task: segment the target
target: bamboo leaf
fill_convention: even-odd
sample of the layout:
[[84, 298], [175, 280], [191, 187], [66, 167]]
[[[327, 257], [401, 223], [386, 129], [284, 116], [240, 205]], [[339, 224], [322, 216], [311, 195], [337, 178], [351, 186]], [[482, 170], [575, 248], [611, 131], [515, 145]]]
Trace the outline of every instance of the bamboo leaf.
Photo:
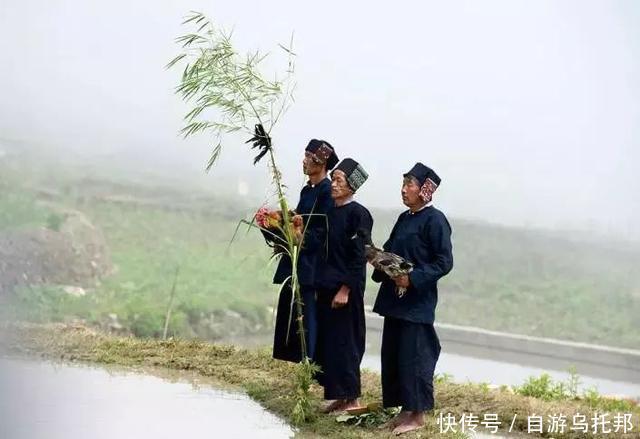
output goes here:
[[221, 152], [222, 146], [219, 142], [214, 148], [205, 169], [206, 172], [209, 172], [217, 160]]
[[[184, 60], [186, 65], [182, 71], [181, 80], [175, 91], [189, 106], [181, 133], [186, 137], [205, 131], [215, 136], [217, 141], [205, 168], [208, 173], [220, 156], [224, 134], [243, 130], [252, 135], [255, 123], [262, 125], [270, 135], [280, 116], [290, 108], [295, 87], [293, 80], [294, 65], [293, 38], [289, 47], [281, 46], [289, 55], [284, 79], [267, 80], [259, 68], [269, 54], [256, 50], [248, 53], [242, 59], [232, 45], [233, 28], [229, 33], [207, 19], [204, 14], [192, 10], [182, 23], [194, 31], [180, 36], [175, 41], [182, 46], [182, 52], [166, 65], [169, 69]], [[309, 402], [309, 390], [314, 368], [306, 356], [301, 294], [296, 270], [300, 248], [289, 225], [288, 203], [285, 197], [286, 187], [276, 163], [274, 154], [269, 154], [268, 164], [283, 215], [284, 225], [278, 234], [274, 234], [273, 243], [282, 249], [281, 255], [291, 258], [292, 274], [281, 287], [289, 285], [292, 291], [292, 301], [288, 318], [292, 322], [294, 304], [296, 315], [297, 330], [304, 359], [296, 370], [297, 391], [294, 419], [302, 422], [307, 419], [311, 408]], [[241, 224], [248, 224], [247, 232], [255, 226], [253, 218], [251, 222], [244, 220], [239, 222], [229, 244], [234, 241]], [[205, 114], [213, 116], [210, 120], [200, 120]], [[271, 149], [274, 143], [269, 139], [266, 145]], [[274, 254], [269, 262], [278, 257]]]
[[168, 64], [164, 67], [168, 69], [172, 67], [178, 62], [186, 57], [187, 55], [183, 53], [177, 56], [168, 63]]

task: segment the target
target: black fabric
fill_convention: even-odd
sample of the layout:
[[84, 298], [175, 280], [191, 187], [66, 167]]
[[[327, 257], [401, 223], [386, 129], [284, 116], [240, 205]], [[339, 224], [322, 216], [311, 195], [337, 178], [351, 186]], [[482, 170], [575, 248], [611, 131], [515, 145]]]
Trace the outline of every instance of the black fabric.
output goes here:
[[350, 158], [344, 158], [333, 171], [339, 170], [345, 173], [347, 177], [358, 167], [358, 162]]
[[[296, 319], [297, 313], [297, 308], [295, 303], [292, 299], [292, 290], [288, 281], [283, 287], [279, 297], [277, 311], [274, 335], [273, 350], [273, 357], [276, 359], [294, 362], [300, 362], [302, 359], [302, 353], [298, 331], [298, 323]], [[307, 356], [314, 360], [317, 341], [317, 327], [316, 292], [314, 287], [301, 287], [301, 293], [303, 301], [303, 323], [305, 330], [305, 339], [307, 350]]]
[[435, 184], [439, 186], [441, 182], [441, 178], [436, 174], [434, 170], [430, 168], [419, 162], [413, 166], [411, 170], [404, 174], [404, 176], [412, 176], [416, 178], [421, 185], [423, 185], [427, 178], [430, 178]]
[[324, 398], [329, 400], [340, 399], [355, 399], [361, 395], [360, 364], [364, 354], [366, 329], [362, 291], [351, 291], [349, 295], [349, 301], [344, 307], [332, 309], [330, 305], [338, 289], [326, 290], [319, 289], [318, 294], [317, 306], [318, 310], [318, 335], [316, 355], [316, 362], [321, 367], [321, 371], [316, 377], [318, 381], [324, 388]]
[[332, 145], [328, 142], [324, 140], [311, 139], [308, 144], [305, 150], [313, 153], [323, 144], [327, 146], [334, 151], [332, 155], [327, 159], [326, 165], [326, 169], [329, 170], [333, 169], [339, 161], [339, 159]]
[[417, 212], [406, 211], [399, 216], [389, 238], [383, 247], [385, 251], [393, 252], [414, 264], [414, 269], [409, 275], [410, 285], [403, 297], [398, 297], [395, 282], [381, 271], [375, 270], [372, 276], [373, 280], [381, 283], [373, 311], [386, 317], [394, 317], [418, 323], [434, 323], [435, 311], [438, 299], [437, 281], [452, 270], [453, 261], [450, 224], [444, 214], [433, 206], [428, 206]]
[[432, 324], [415, 323], [395, 318], [386, 317], [384, 321], [381, 354], [381, 368], [383, 403], [384, 408], [401, 406], [404, 411], [426, 411], [434, 408], [434, 394], [433, 379], [436, 363], [439, 357], [441, 349], [438, 337]]
[[[329, 179], [324, 179], [315, 186], [309, 184], [305, 185], [300, 192], [300, 198], [296, 209], [296, 213], [303, 216], [305, 231], [302, 248], [299, 255], [297, 271], [299, 284], [309, 286], [314, 285], [317, 268], [320, 259], [326, 257], [327, 214], [332, 210], [334, 203], [331, 197], [331, 184]], [[287, 254], [282, 254], [272, 282], [276, 284], [282, 284], [292, 273], [291, 261]]]
[[[353, 399], [360, 396], [360, 363], [364, 354], [366, 329], [363, 302], [366, 278], [366, 259], [363, 238], [355, 233], [364, 228], [369, 234], [374, 223], [368, 209], [354, 201], [340, 207], [336, 207], [329, 213], [328, 236], [328, 256], [325, 264], [317, 277], [318, 295], [318, 336], [316, 360], [323, 371], [316, 377], [325, 388], [325, 399]], [[342, 285], [349, 287], [349, 301], [344, 307], [332, 309], [331, 302]]]
[[345, 158], [340, 162], [332, 172], [332, 173], [339, 170], [345, 173], [347, 183], [351, 189], [355, 192], [365, 183], [368, 178], [368, 174], [360, 164], [354, 160], [350, 158]]
[[359, 203], [353, 201], [345, 205], [333, 208], [328, 215], [329, 222], [328, 237], [328, 256], [325, 262], [319, 264], [320, 269], [316, 281], [318, 287], [330, 290], [338, 288], [343, 285], [347, 285], [352, 291], [364, 291], [366, 279], [366, 268], [365, 241], [363, 237], [356, 233], [360, 230], [366, 230], [370, 235], [373, 224], [373, 220], [368, 210]]
[[[313, 187], [310, 183], [305, 185], [301, 191], [299, 203], [296, 208], [296, 213], [303, 215], [306, 228], [301, 251], [298, 260], [297, 272], [304, 304], [303, 308], [303, 321], [307, 343], [307, 355], [313, 359], [315, 354], [317, 327], [317, 321], [315, 297], [315, 282], [318, 266], [322, 266], [326, 258], [327, 248], [327, 232], [328, 214], [333, 208], [334, 204], [330, 194], [330, 182], [327, 178]], [[279, 295], [274, 337], [273, 352], [273, 358], [287, 361], [298, 362], [302, 360], [301, 348], [299, 341], [297, 322], [297, 313], [295, 302], [292, 307], [292, 293], [290, 285], [284, 285]], [[274, 284], [282, 284], [292, 275], [291, 259], [284, 253], [278, 264], [273, 280]]]

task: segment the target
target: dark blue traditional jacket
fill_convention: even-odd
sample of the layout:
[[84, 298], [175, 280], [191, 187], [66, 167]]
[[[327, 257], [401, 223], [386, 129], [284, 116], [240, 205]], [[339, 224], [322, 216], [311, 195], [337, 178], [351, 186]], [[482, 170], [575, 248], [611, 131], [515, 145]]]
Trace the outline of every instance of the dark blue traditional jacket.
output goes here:
[[414, 268], [409, 276], [411, 285], [402, 298], [397, 296], [395, 284], [387, 275], [375, 269], [371, 279], [381, 283], [373, 311], [383, 316], [393, 317], [417, 323], [433, 323], [438, 297], [437, 281], [452, 270], [453, 264], [450, 224], [444, 214], [433, 206], [428, 206], [414, 213], [410, 211], [403, 212], [398, 218], [389, 238], [383, 247], [385, 251], [389, 251], [401, 256], [414, 264]]
[[324, 264], [320, 264], [321, 268], [320, 273], [316, 278], [316, 285], [321, 288], [331, 290], [339, 289], [343, 285], [348, 286], [353, 294], [363, 295], [366, 281], [366, 265], [365, 244], [364, 239], [356, 233], [364, 229], [370, 235], [373, 224], [373, 220], [368, 210], [359, 203], [353, 201], [344, 205], [333, 208], [329, 214], [329, 225], [328, 236], [329, 256]]
[[[308, 183], [301, 190], [299, 202], [295, 210], [297, 214], [302, 215], [305, 227], [305, 233], [302, 247], [298, 260], [297, 273], [300, 286], [314, 286], [317, 266], [326, 255], [326, 246], [327, 220], [326, 216], [333, 207], [334, 203], [331, 197], [331, 181], [326, 178], [314, 186]], [[272, 282], [280, 285], [292, 274], [291, 261], [288, 255], [283, 254], [280, 260]], [[306, 216], [312, 212], [315, 216]]]

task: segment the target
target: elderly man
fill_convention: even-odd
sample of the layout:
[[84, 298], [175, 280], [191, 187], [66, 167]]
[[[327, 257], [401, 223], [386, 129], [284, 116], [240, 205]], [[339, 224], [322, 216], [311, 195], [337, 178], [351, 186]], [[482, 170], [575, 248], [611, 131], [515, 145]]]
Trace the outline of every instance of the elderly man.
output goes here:
[[[437, 281], [452, 270], [453, 262], [450, 225], [444, 214], [432, 205], [432, 196], [442, 180], [433, 170], [418, 162], [404, 177], [401, 193], [403, 202], [409, 209], [399, 216], [384, 247], [385, 251], [393, 252], [414, 264], [414, 268], [409, 274], [392, 279], [382, 272], [375, 269], [372, 279], [381, 284], [373, 311], [384, 316], [383, 335], [381, 353], [381, 366], [383, 401], [385, 407], [402, 407], [400, 414], [389, 423], [395, 435], [421, 428], [424, 424], [424, 412], [434, 408], [433, 375], [440, 351], [440, 344], [433, 326], [438, 295]], [[406, 293], [401, 296], [397, 292], [399, 287], [406, 288]]]
[[[302, 165], [304, 174], [308, 176], [307, 184], [301, 189], [300, 198], [294, 213], [303, 217], [305, 231], [297, 266], [297, 272], [303, 303], [303, 321], [305, 329], [305, 340], [308, 356], [314, 359], [317, 333], [316, 298], [315, 281], [318, 265], [323, 263], [326, 251], [326, 216], [334, 205], [331, 195], [331, 184], [326, 174], [339, 162], [334, 149], [327, 141], [312, 139], [307, 145]], [[289, 278], [292, 273], [291, 259], [284, 253], [280, 260], [273, 280], [275, 284], [287, 283], [281, 290], [278, 303], [273, 348], [273, 358], [299, 363], [303, 358], [299, 338], [297, 334], [296, 307], [292, 298], [292, 291]]]
[[318, 289], [318, 339], [316, 360], [322, 370], [317, 377], [319, 382], [324, 388], [324, 398], [331, 401], [324, 408], [324, 412], [341, 411], [358, 406], [358, 399], [361, 393], [360, 366], [365, 347], [365, 336], [364, 297], [366, 274], [365, 242], [358, 232], [365, 231], [370, 235], [373, 224], [373, 220], [368, 210], [353, 199], [354, 194], [369, 176], [356, 161], [346, 157], [331, 173], [331, 195], [335, 204], [328, 216], [328, 255], [326, 264], [316, 278]]

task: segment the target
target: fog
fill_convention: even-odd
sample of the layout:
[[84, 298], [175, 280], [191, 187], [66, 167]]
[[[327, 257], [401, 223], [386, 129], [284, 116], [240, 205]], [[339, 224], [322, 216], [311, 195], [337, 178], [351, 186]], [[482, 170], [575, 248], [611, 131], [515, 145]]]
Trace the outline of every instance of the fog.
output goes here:
[[203, 170], [212, 141], [206, 135], [184, 141], [178, 134], [186, 108], [172, 91], [181, 73], [163, 67], [179, 50], [173, 39], [187, 30], [179, 24], [189, 10], [199, 10], [233, 32], [239, 49], [275, 50], [295, 32], [297, 101], [273, 134], [279, 159], [293, 196], [304, 179], [299, 170], [303, 147], [312, 136], [332, 142], [341, 157], [354, 156], [371, 173], [359, 196], [366, 206], [401, 208], [398, 196], [402, 173], [419, 160], [433, 167], [444, 179], [435, 201], [448, 215], [511, 225], [601, 231], [631, 238], [640, 236], [640, 187], [635, 170], [640, 160], [640, 3], [633, 1], [435, 1], [383, 3], [330, 1], [312, 3], [288, 1], [136, 1], [85, 2], [66, 0], [4, 0], [0, 5], [0, 139], [44, 146], [64, 161], [73, 154], [141, 171], [150, 170], [168, 178], [200, 178], [211, 188], [229, 187], [228, 181], [249, 182], [252, 193], [263, 198], [268, 180], [266, 166], [251, 167], [251, 153], [240, 138], [229, 138], [217, 167], [206, 177]]

